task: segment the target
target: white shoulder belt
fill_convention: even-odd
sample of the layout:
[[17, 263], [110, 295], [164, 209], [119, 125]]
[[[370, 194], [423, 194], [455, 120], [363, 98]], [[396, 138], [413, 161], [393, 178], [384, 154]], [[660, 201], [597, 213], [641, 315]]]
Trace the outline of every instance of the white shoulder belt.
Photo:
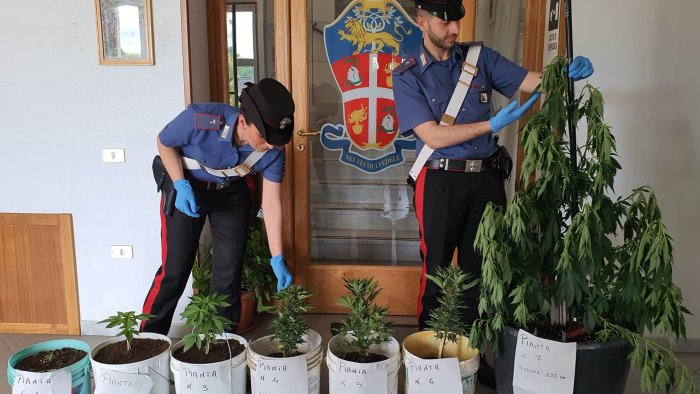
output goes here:
[[[465, 99], [473, 78], [477, 73], [478, 70], [477, 65], [481, 49], [481, 45], [471, 45], [468, 50], [466, 58], [462, 66], [462, 70], [457, 84], [449, 102], [446, 110], [440, 121], [440, 125], [453, 125], [460, 108]], [[424, 144], [418, 155], [414, 164], [409, 172], [409, 176], [415, 181], [423, 167], [434, 151], [435, 150]]]

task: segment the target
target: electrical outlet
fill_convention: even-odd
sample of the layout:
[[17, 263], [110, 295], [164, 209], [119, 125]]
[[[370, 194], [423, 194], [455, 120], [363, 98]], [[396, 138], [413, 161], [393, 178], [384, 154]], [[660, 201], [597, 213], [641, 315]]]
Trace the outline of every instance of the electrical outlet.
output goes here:
[[102, 162], [122, 163], [126, 162], [125, 161], [125, 148], [110, 148], [108, 149], [102, 149]]
[[130, 245], [111, 245], [111, 257], [115, 259], [133, 259], [133, 247]]

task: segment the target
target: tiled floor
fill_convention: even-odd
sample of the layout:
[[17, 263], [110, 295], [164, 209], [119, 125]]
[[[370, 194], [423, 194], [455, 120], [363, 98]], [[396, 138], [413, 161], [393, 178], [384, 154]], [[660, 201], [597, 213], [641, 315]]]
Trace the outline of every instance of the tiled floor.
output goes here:
[[[0, 384], [0, 394], [11, 394], [11, 387], [7, 384], [6, 369], [6, 363], [12, 354], [31, 344], [47, 340], [63, 338], [51, 335], [7, 334], [0, 334], [0, 358], [3, 362], [3, 366], [0, 370], [0, 379], [4, 382]], [[331, 337], [330, 324], [341, 320], [343, 316], [333, 315], [309, 314], [308, 318], [310, 327], [321, 334], [325, 345]], [[406, 336], [417, 330], [414, 318], [395, 317], [391, 319], [396, 325], [393, 336], [401, 343]], [[259, 316], [254, 330], [242, 335], [248, 339], [255, 339], [267, 335], [266, 328], [269, 316]], [[700, 371], [700, 353], [680, 353], [680, 357], [692, 371]], [[635, 394], [640, 393], [637, 371], [631, 371], [625, 394]], [[93, 346], [106, 339], [106, 337], [94, 336], [78, 336], [73, 338], [82, 340]], [[322, 364], [321, 373], [321, 394], [327, 393], [328, 377], [327, 368]], [[495, 394], [495, 390], [479, 385], [475, 391], [479, 394]], [[399, 375], [399, 392], [403, 394], [403, 367]], [[696, 373], [695, 383], [700, 387], [700, 377]], [[174, 389], [170, 390], [174, 394]]]

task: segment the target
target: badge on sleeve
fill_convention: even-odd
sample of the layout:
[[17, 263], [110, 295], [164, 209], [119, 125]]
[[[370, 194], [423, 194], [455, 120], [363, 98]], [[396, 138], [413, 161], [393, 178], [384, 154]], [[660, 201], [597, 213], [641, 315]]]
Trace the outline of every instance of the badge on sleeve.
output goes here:
[[481, 103], [488, 103], [488, 92], [480, 92], [480, 99]]
[[195, 128], [199, 129], [208, 130], [219, 130], [220, 126], [221, 117], [218, 115], [200, 113], [196, 113], [195, 124]]
[[230, 142], [232, 133], [231, 132], [231, 128], [228, 124], [226, 125], [225, 125], [219, 136], [218, 141], [225, 141]]

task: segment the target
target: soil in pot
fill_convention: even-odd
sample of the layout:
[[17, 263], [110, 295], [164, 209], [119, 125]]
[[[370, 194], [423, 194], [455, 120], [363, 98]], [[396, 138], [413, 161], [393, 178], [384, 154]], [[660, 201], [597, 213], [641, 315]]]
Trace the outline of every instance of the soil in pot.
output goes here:
[[168, 349], [169, 345], [167, 341], [161, 339], [139, 338], [133, 338], [131, 345], [131, 350], [127, 351], [126, 341], [124, 340], [110, 344], [99, 350], [97, 354], [93, 357], [95, 361], [105, 364], [128, 364], [141, 361], [146, 360], [159, 355]]
[[183, 352], [183, 347], [178, 348], [173, 352], [173, 356], [178, 360], [188, 363], [195, 364], [209, 364], [227, 360], [236, 356], [244, 351], [246, 347], [234, 339], [228, 339], [228, 346], [224, 340], [218, 340], [217, 343], [211, 346], [208, 354], [205, 354], [203, 349], [201, 350], [194, 346], [190, 348], [187, 352]]
[[268, 357], [279, 358], [289, 358], [303, 355], [305, 353], [299, 352], [295, 352], [290, 355], [285, 357], [282, 352], [276, 352], [269, 354]]
[[371, 363], [383, 361], [389, 359], [385, 355], [373, 353], [369, 353], [367, 357], [363, 360], [361, 353], [357, 352], [350, 352], [345, 354], [342, 358], [344, 360], [357, 363]]
[[20, 360], [14, 367], [14, 369], [31, 372], [47, 372], [69, 366], [83, 359], [88, 354], [84, 351], [67, 347], [48, 351], [42, 351], [38, 353]]

